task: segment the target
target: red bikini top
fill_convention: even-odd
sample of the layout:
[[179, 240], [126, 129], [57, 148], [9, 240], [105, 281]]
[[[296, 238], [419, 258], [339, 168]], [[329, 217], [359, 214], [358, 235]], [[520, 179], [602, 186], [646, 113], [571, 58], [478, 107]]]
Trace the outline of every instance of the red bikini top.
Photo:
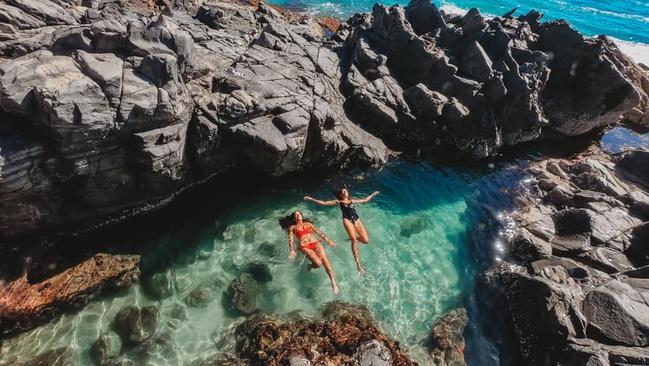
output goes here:
[[297, 235], [298, 239], [301, 239], [304, 235], [309, 234], [313, 233], [312, 232], [311, 226], [303, 226], [303, 230], [299, 230], [296, 226], [295, 229], [295, 234]]

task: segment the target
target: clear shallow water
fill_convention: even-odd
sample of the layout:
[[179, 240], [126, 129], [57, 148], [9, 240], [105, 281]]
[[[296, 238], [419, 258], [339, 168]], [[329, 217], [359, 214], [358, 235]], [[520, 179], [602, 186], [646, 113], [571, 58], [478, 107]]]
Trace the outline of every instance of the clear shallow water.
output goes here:
[[[613, 0], [609, 1], [593, 0], [445, 0], [434, 0], [436, 4], [449, 11], [462, 13], [473, 7], [479, 8], [484, 14], [501, 15], [518, 6], [520, 13], [525, 13], [530, 10], [535, 9], [545, 14], [545, 20], [566, 18], [576, 29], [590, 36], [604, 34], [621, 40], [640, 43], [649, 44], [649, 2], [644, 0]], [[356, 12], [369, 12], [377, 0], [274, 0], [270, 2], [281, 5], [309, 10], [316, 14], [346, 17]], [[388, 5], [395, 4], [407, 5], [408, 0], [382, 2]]]
[[[48, 324], [4, 342], [0, 349], [0, 361], [17, 355], [25, 359], [51, 348], [71, 346], [79, 352], [83, 364], [91, 364], [88, 349], [98, 336], [108, 329], [117, 311], [127, 305], [157, 305], [161, 311], [157, 335], [164, 335], [170, 340], [168, 349], [154, 352], [147, 359], [137, 359], [138, 364], [170, 365], [188, 364], [193, 360], [231, 349], [233, 327], [244, 318], [231, 316], [223, 309], [222, 290], [251, 263], [260, 262], [269, 264], [273, 279], [263, 287], [257, 301], [260, 311], [283, 313], [298, 310], [307, 315], [316, 313], [323, 303], [336, 299], [367, 306], [389, 333], [409, 349], [411, 354], [426, 364], [422, 345], [435, 320], [447, 310], [466, 303], [472, 313], [488, 306], [490, 299], [474, 294], [475, 278], [479, 269], [499, 259], [504, 250], [498, 238], [507, 228], [507, 209], [512, 207], [510, 191], [520, 186], [522, 178], [519, 168], [507, 165], [481, 169], [438, 169], [428, 164], [394, 162], [382, 170], [342, 177], [349, 184], [353, 196], [363, 196], [377, 190], [382, 192], [372, 203], [357, 206], [370, 234], [371, 245], [361, 247], [361, 256], [367, 272], [364, 277], [357, 274], [338, 208], [323, 208], [301, 201], [305, 194], [325, 198], [330, 197], [333, 184], [328, 182], [266, 192], [245, 200], [218, 218], [197, 221], [208, 223], [170, 228], [148, 243], [132, 243], [147, 246], [142, 265], [144, 272], [172, 268], [175, 273], [178, 292], [169, 299], [154, 301], [146, 296], [139, 284], [92, 303], [78, 313], [63, 316]], [[301, 209], [320, 228], [338, 243], [338, 247], [326, 249], [339, 283], [341, 295], [334, 298], [324, 270], [309, 271], [303, 254], [294, 264], [288, 261], [287, 237], [277, 224], [277, 218], [297, 208]], [[466, 352], [480, 355], [479, 365], [498, 364], [499, 356], [479, 324], [473, 321]], [[189, 292], [203, 283], [222, 283], [216, 299], [204, 308], [189, 307], [184, 300]], [[197, 211], [178, 214], [199, 216]]]
[[649, 132], [639, 133], [623, 127], [615, 127], [605, 132], [601, 139], [601, 144], [605, 151], [609, 153], [616, 154], [631, 149], [642, 148], [649, 149]]

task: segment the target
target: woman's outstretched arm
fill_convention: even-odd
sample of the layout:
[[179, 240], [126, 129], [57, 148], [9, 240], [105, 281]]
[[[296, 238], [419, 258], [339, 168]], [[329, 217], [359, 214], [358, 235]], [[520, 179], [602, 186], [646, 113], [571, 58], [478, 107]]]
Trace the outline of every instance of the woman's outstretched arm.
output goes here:
[[352, 202], [357, 203], [367, 203], [371, 200], [377, 195], [379, 194], [379, 191], [376, 191], [374, 192], [365, 198], [363, 199], [352, 199]]
[[294, 235], [293, 230], [294, 226], [291, 226], [289, 229], [288, 233], [289, 235], [289, 247], [290, 251], [289, 256], [288, 258], [291, 260], [295, 259], [297, 255], [297, 254], [295, 250], [294, 239]]
[[317, 235], [323, 240], [326, 241], [329, 246], [335, 247], [336, 245], [334, 241], [333, 241], [329, 238], [316, 227], [314, 226], [316, 225], [311, 224], [311, 226], [316, 234]]
[[329, 200], [327, 201], [319, 200], [309, 196], [305, 196], [304, 199], [305, 201], [309, 201], [323, 206], [335, 206], [338, 202], [335, 200]]

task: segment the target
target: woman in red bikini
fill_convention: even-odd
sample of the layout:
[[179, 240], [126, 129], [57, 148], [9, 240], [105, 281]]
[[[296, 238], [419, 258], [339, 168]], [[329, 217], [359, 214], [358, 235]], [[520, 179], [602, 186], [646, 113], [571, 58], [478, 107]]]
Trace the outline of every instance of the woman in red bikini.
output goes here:
[[336, 283], [332, 268], [323, 247], [318, 239], [318, 237], [327, 242], [329, 246], [335, 247], [336, 245], [333, 241], [326, 236], [307, 219], [305, 219], [300, 211], [296, 211], [292, 214], [278, 221], [283, 229], [288, 231], [289, 239], [289, 248], [290, 250], [289, 259], [294, 260], [297, 254], [295, 248], [294, 241], [294, 237], [297, 236], [299, 244], [299, 248], [311, 262], [314, 268], [324, 267], [331, 282], [334, 294], [338, 294], [339, 290]]
[[351, 241], [352, 252], [357, 266], [357, 270], [363, 275], [364, 269], [361, 264], [359, 252], [358, 241], [364, 244], [369, 244], [369, 239], [368, 234], [354, 206], [355, 203], [367, 203], [380, 193], [377, 191], [362, 199], [350, 198], [347, 188], [343, 187], [338, 192], [334, 192], [337, 199], [333, 200], [323, 201], [305, 195], [304, 200], [309, 201], [324, 206], [332, 206], [339, 205], [342, 213], [343, 225], [348, 234]]

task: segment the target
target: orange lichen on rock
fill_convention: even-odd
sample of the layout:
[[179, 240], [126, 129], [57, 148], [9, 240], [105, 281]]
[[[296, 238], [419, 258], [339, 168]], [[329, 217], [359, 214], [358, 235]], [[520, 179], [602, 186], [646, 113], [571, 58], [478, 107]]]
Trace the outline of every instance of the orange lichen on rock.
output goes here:
[[111, 255], [101, 253], [42, 282], [33, 284], [29, 282], [26, 274], [13, 281], [0, 284], [0, 332], [5, 333], [30, 328], [38, 321], [50, 318], [63, 309], [83, 306], [102, 291], [106, 289], [124, 287], [138, 279], [140, 255]]
[[322, 17], [318, 18], [318, 24], [319, 24], [334, 33], [337, 31], [340, 26], [341, 23], [339, 19], [329, 16], [325, 17]]

